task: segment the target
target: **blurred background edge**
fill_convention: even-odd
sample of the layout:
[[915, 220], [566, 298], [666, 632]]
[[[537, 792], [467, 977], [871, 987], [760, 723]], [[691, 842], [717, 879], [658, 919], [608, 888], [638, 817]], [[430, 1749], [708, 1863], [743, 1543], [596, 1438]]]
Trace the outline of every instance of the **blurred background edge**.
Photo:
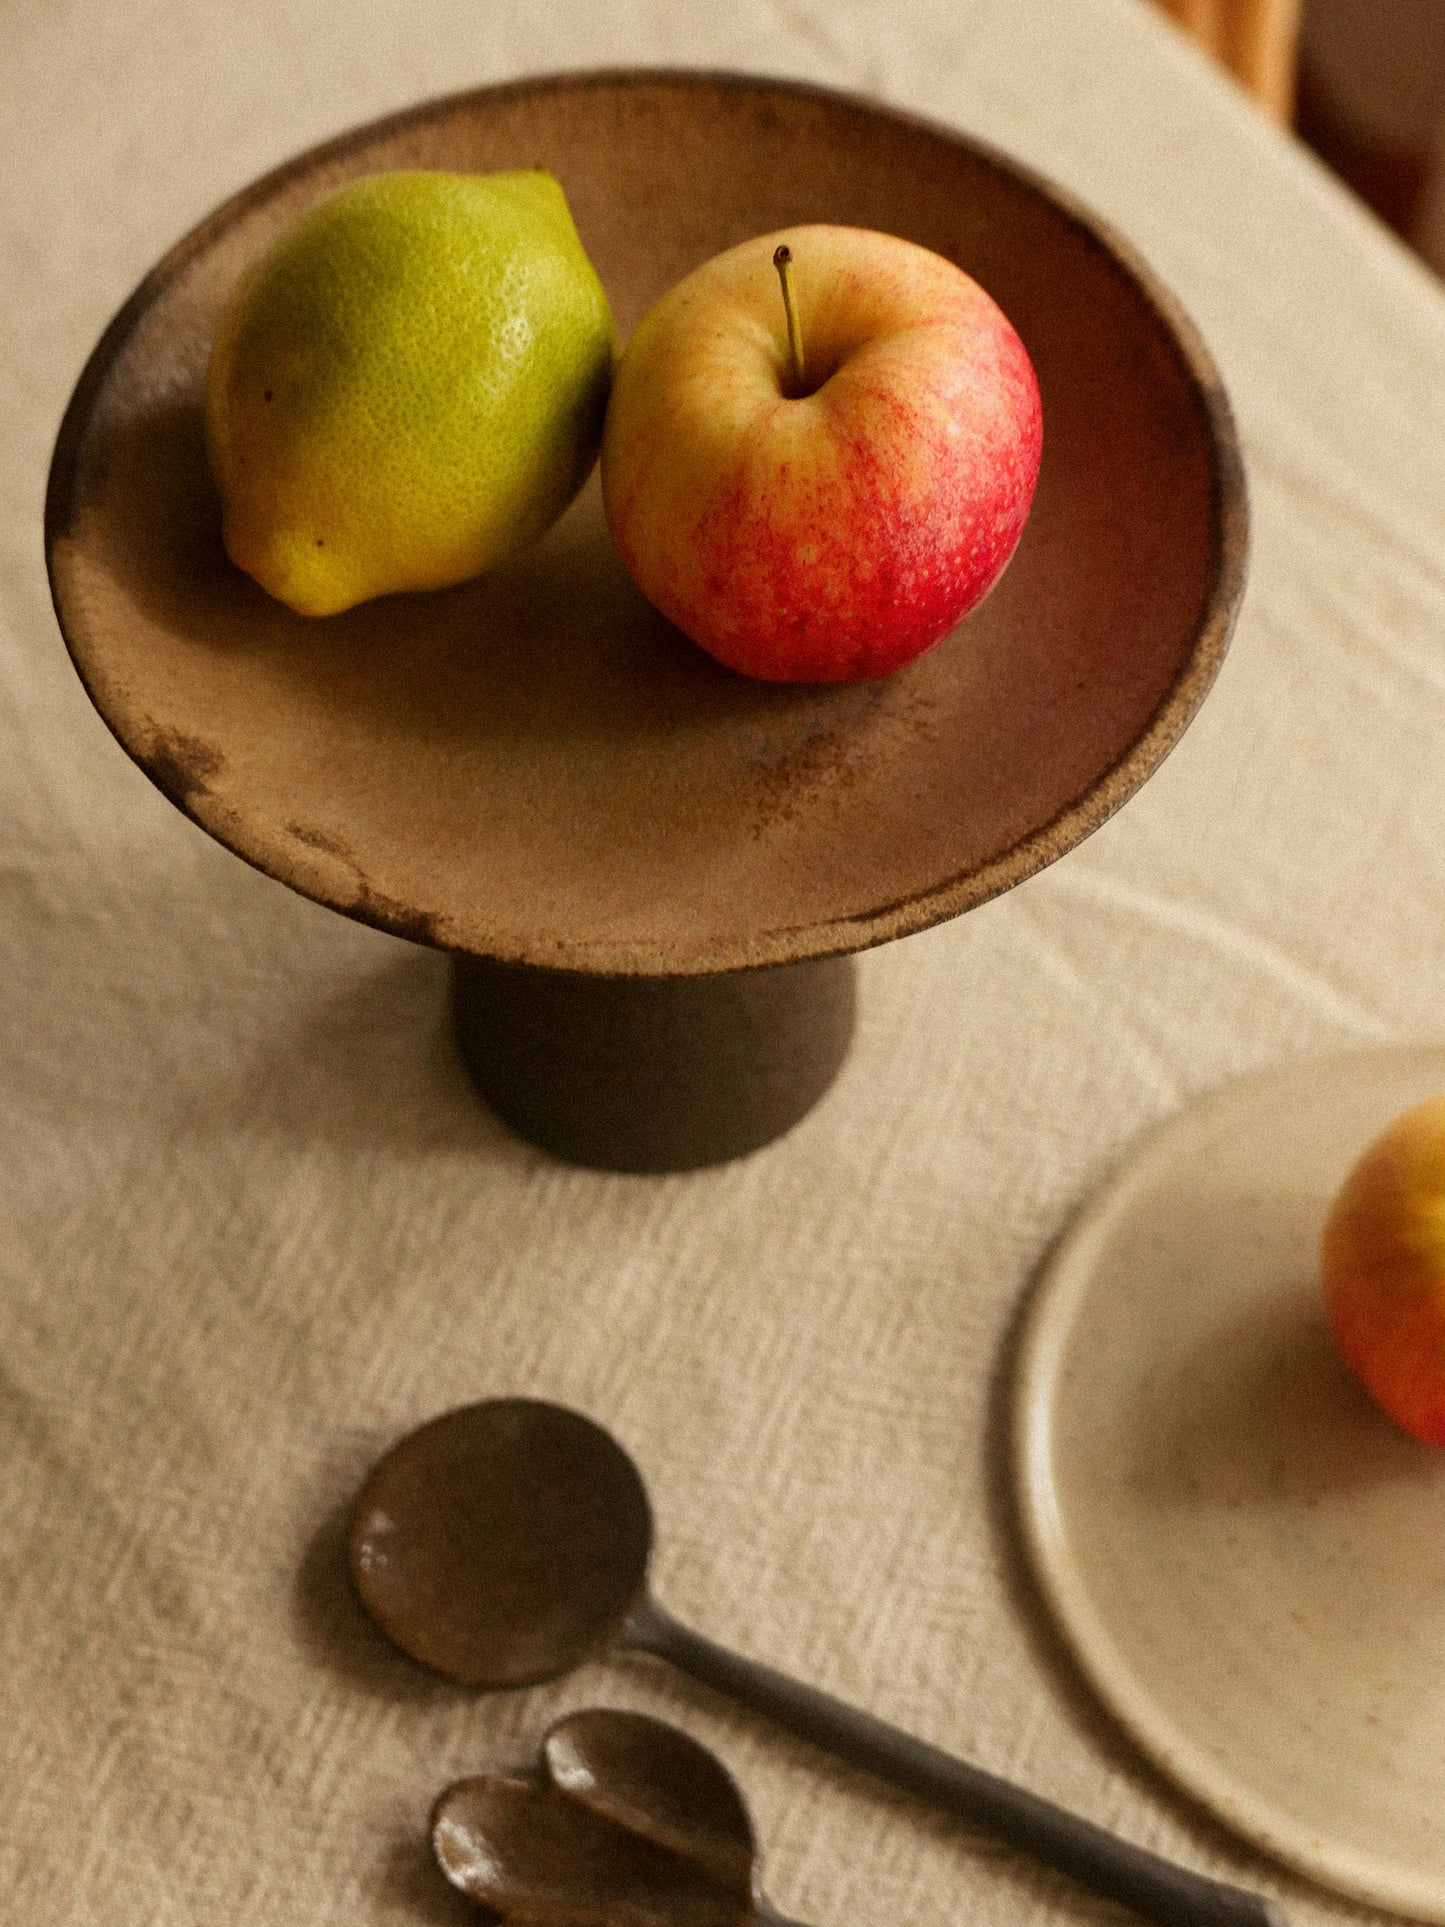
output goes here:
[[1445, 276], [1445, 0], [1154, 0], [1176, 25], [1230, 72], [1266, 115], [1293, 129], [1306, 144], [1437, 272]]

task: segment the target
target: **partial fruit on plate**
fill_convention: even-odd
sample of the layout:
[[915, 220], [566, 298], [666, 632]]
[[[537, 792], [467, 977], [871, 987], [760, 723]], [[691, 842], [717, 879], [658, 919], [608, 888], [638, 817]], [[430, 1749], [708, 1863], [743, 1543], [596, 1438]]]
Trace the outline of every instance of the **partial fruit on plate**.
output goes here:
[[1395, 1120], [1362, 1154], [1333, 1200], [1321, 1242], [1321, 1272], [1329, 1323], [1342, 1356], [1380, 1406], [1410, 1434], [1431, 1445], [1445, 1445], [1445, 1095], [1418, 1105]]
[[708, 260], [659, 300], [638, 325], [617, 368], [604, 436], [601, 477], [608, 523], [623, 561], [645, 595], [693, 640], [731, 668], [772, 681], [838, 682], [874, 678], [894, 671], [942, 638], [991, 589], [1016, 548], [1032, 503], [1041, 458], [1042, 420], [1038, 382], [1024, 344], [997, 304], [965, 271], [933, 252], [892, 235], [842, 226], [808, 225], [758, 237]]
[[269, 592], [304, 615], [330, 615], [382, 593], [443, 587], [485, 572], [534, 540], [558, 517], [585, 481], [598, 452], [616, 350], [612, 314], [556, 178], [541, 170], [475, 175], [418, 170], [373, 174], [342, 187], [307, 209], [246, 271], [217, 325], [206, 381], [206, 445], [222, 499], [226, 551]]

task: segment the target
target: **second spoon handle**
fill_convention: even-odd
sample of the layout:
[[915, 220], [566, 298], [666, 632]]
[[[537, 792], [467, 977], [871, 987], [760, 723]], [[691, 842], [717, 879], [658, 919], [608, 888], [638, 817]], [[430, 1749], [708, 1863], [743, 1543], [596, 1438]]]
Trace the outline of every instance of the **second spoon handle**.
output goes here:
[[1282, 1908], [1263, 1897], [1208, 1878], [1139, 1848], [1076, 1815], [957, 1758], [827, 1694], [718, 1645], [678, 1623], [649, 1598], [633, 1614], [619, 1643], [669, 1661], [705, 1684], [768, 1715], [792, 1731], [854, 1765], [953, 1812], [1162, 1927], [1286, 1927]]

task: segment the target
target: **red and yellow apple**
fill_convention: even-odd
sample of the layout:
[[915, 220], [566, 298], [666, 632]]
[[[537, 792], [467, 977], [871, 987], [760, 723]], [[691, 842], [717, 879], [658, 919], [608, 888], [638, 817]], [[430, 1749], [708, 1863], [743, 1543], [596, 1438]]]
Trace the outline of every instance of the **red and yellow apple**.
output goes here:
[[[602, 483], [609, 528], [624, 563], [648, 599], [706, 651], [740, 672], [774, 681], [849, 682], [889, 674], [942, 638], [992, 587], [1016, 548], [1032, 502], [1041, 453], [1041, 405], [1033, 366], [1014, 328], [990, 296], [954, 263], [892, 235], [818, 224], [761, 236], [711, 259], [663, 296], [638, 325], [617, 369], [603, 437]], [[790, 255], [796, 293], [792, 339], [778, 273]]]
[[1427, 1443], [1445, 1446], [1445, 1099], [1444, 1095], [1417, 1106], [1394, 1121], [1361, 1155], [1333, 1201], [1322, 1238], [1321, 1271], [1329, 1323], [1342, 1356], [1380, 1406], [1408, 1432]]

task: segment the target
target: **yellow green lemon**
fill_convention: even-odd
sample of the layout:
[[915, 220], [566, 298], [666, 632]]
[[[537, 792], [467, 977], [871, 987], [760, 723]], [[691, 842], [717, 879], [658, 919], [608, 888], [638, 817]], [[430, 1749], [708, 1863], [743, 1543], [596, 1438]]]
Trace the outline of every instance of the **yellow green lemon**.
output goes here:
[[382, 593], [443, 587], [490, 569], [540, 535], [575, 496], [596, 458], [612, 373], [616, 339], [609, 305], [555, 178], [536, 170], [480, 176], [409, 170], [362, 178], [313, 205], [247, 270], [217, 326], [206, 380], [206, 434], [211, 465], [222, 497], [226, 551], [268, 591], [304, 615], [330, 615]]

